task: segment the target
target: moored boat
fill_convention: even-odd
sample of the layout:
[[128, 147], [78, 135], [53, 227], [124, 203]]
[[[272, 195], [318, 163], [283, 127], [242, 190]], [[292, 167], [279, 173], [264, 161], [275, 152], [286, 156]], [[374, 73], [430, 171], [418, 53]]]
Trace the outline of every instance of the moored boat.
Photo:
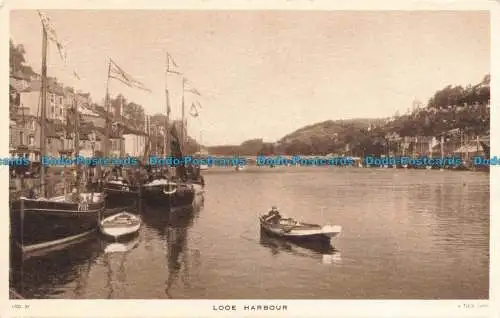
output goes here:
[[29, 252], [52, 247], [56, 245], [62, 244], [79, 239], [92, 233], [97, 230], [100, 218], [105, 207], [104, 195], [97, 193], [80, 193], [78, 202], [73, 202], [64, 196], [59, 196], [51, 198], [47, 198], [31, 199], [23, 197], [12, 202], [10, 211], [11, 233], [11, 238], [17, 247], [21, 248], [22, 252]]
[[267, 214], [260, 216], [260, 223], [261, 229], [271, 235], [275, 235], [281, 237], [292, 240], [312, 240], [329, 241], [333, 238], [338, 236], [341, 232], [341, 226], [337, 225], [322, 225], [300, 222], [292, 218], [286, 218], [280, 215], [278, 211], [273, 209]]
[[161, 205], [169, 208], [193, 204], [192, 203], [195, 195], [194, 185], [175, 181], [164, 178], [160, 179], [156, 179], [143, 185], [143, 197], [147, 203]]
[[99, 226], [101, 233], [109, 237], [116, 239], [125, 237], [130, 236], [137, 233], [141, 227], [142, 221], [140, 216], [127, 212], [122, 212], [115, 215], [108, 217], [101, 221]]
[[116, 178], [116, 179], [108, 181], [104, 186], [104, 191], [106, 194], [106, 200], [108, 204], [112, 206], [119, 205], [127, 204], [139, 198], [141, 193], [141, 187], [138, 185], [132, 185], [125, 179], [121, 177]]
[[[23, 253], [43, 250], [78, 240], [90, 234], [98, 229], [101, 214], [105, 207], [105, 194], [78, 190], [82, 184], [79, 172], [81, 166], [74, 164], [74, 174], [76, 178], [71, 195], [53, 196], [47, 194], [46, 175], [50, 167], [43, 166], [39, 169], [40, 175], [40, 191], [38, 195], [33, 188], [28, 198], [22, 196], [18, 199], [12, 201], [10, 207], [10, 226], [11, 246]], [[40, 158], [44, 158], [48, 154], [47, 147], [47, 125], [49, 121], [47, 117], [48, 84], [47, 69], [47, 58], [48, 42], [47, 25], [48, 17], [38, 11], [42, 24], [42, 53], [39, 114], [40, 132], [39, 136]], [[73, 93], [73, 107], [68, 107], [66, 112], [67, 120], [74, 123], [74, 125], [68, 125], [66, 133], [69, 138], [73, 140], [75, 158], [79, 156], [80, 136], [79, 102]]]

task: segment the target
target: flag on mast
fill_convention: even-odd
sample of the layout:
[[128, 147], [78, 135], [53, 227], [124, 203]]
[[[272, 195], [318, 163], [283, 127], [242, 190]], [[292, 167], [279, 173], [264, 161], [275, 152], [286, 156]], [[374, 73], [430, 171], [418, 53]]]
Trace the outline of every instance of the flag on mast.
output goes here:
[[190, 111], [190, 115], [193, 117], [198, 117], [199, 115], [198, 107], [199, 108], [201, 108], [201, 104], [200, 106], [199, 102], [193, 102], [191, 105]]
[[109, 77], [115, 79], [132, 88], [135, 88], [143, 90], [148, 92], [152, 91], [146, 87], [143, 83], [135, 79], [130, 75], [127, 73], [120, 67], [111, 59], [110, 60], [111, 65], [109, 75]]
[[178, 70], [178, 66], [171, 55], [167, 52], [167, 59], [166, 72], [168, 73], [181, 74]]
[[189, 80], [186, 78], [183, 79], [184, 83], [183, 88], [184, 86], [184, 91], [187, 92], [200, 96], [201, 96], [201, 93], [195, 88], [194, 87], [190, 80]]
[[[61, 42], [60, 42], [58, 38], [54, 27], [50, 18], [39, 10], [37, 10], [41, 20], [44, 29], [47, 34], [47, 38], [56, 45], [59, 54], [65, 66], [68, 66], [67, 59], [67, 54], [65, 49]], [[81, 79], [75, 70], [73, 70], [72, 75], [79, 80]]]

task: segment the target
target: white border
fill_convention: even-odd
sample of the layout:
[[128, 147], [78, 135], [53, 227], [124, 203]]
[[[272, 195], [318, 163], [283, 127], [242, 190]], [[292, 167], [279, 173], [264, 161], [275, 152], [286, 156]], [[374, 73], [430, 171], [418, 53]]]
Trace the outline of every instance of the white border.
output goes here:
[[[261, 317], [265, 316], [286, 317], [467, 317], [500, 317], [500, 294], [498, 290], [500, 279], [499, 270], [492, 270], [500, 267], [500, 262], [495, 251], [495, 244], [500, 238], [498, 199], [500, 198], [500, 188], [497, 181], [500, 176], [500, 169], [492, 167], [490, 174], [491, 178], [490, 279], [490, 300], [461, 300], [457, 301], [449, 300], [330, 300], [132, 300], [34, 300], [26, 301], [8, 300], [8, 253], [2, 253], [0, 259], [2, 268], [0, 282], [4, 282], [6, 288], [1, 288], [0, 316], [7, 312], [9, 316], [52, 317], [230, 317]], [[217, 10], [364, 10], [491, 10], [491, 76], [491, 147], [493, 155], [500, 153], [500, 140], [496, 139], [500, 117], [495, 106], [499, 104], [500, 98], [497, 93], [500, 82], [497, 78], [500, 62], [499, 34], [500, 30], [500, 5], [494, 1], [386, 1], [372, 1], [264, 0], [232, 1], [213, 0], [155, 1], [151, 0], [125, 1], [42, 0], [38, 1], [17, 0], [0, 0], [0, 37], [4, 45], [0, 46], [0, 73], [3, 78], [0, 87], [0, 120], [5, 124], [0, 124], [0, 133], [1, 157], [8, 157], [8, 115], [8, 68], [9, 10], [16, 9], [166, 9]], [[1, 182], [0, 199], [5, 205], [0, 214], [0, 223], [5, 225], [1, 241], [3, 251], [8, 251], [8, 182]], [[288, 311], [242, 311], [244, 305], [266, 305], [264, 304], [287, 305]], [[238, 306], [239, 310], [222, 312], [212, 310], [218, 304]], [[8, 169], [0, 169], [0, 177], [4, 180], [8, 180]], [[14, 305], [28, 305], [30, 309], [16, 309]], [[467, 309], [465, 305], [475, 305], [474, 309]]]

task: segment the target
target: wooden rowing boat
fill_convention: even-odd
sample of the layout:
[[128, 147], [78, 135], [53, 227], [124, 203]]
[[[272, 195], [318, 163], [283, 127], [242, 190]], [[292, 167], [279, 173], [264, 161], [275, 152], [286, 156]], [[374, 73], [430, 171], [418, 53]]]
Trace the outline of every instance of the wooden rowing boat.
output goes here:
[[132, 235], [137, 233], [141, 227], [142, 221], [140, 216], [127, 212], [122, 212], [109, 217], [101, 221], [100, 225], [100, 229], [101, 233], [109, 237], [116, 239]]
[[318, 240], [329, 241], [333, 238], [338, 236], [341, 232], [341, 226], [337, 225], [322, 225], [299, 222], [292, 218], [285, 218], [281, 216], [270, 218], [268, 214], [260, 216], [260, 223], [261, 229], [269, 234], [292, 240]]

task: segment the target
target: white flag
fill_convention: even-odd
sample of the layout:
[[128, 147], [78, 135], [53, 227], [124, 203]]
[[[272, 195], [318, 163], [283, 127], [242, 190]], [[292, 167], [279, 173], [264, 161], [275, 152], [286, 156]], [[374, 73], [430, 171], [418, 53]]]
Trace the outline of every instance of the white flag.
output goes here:
[[194, 87], [190, 81], [186, 78], [183, 79], [184, 86], [183, 84], [184, 90], [184, 91], [200, 96], [201, 96], [201, 93], [195, 88]]
[[[58, 52], [65, 66], [68, 66], [67, 59], [67, 54], [65, 49], [61, 42], [60, 42], [58, 38], [54, 27], [50, 18], [39, 10], [37, 10], [41, 20], [44, 29], [47, 34], [47, 38], [55, 44], [58, 50]], [[80, 78], [74, 69], [72, 73], [79, 81], [81, 79]]]
[[110, 59], [111, 66], [109, 76], [111, 78], [113, 78], [132, 88], [136, 88], [150, 92], [151, 92], [151, 90], [145, 87], [144, 84], [137, 80], [127, 73], [112, 60]]
[[181, 74], [178, 70], [178, 66], [171, 55], [167, 52], [167, 59], [166, 72], [168, 73]]

